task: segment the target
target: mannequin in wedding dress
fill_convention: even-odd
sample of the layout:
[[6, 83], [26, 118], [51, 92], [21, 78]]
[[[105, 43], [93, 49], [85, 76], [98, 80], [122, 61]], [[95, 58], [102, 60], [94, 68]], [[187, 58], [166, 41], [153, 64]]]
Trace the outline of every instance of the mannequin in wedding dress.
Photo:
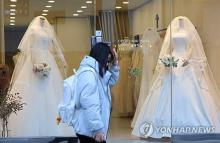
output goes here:
[[136, 109], [135, 114], [132, 121], [131, 126], [133, 128], [137, 118], [140, 113], [140, 110], [145, 100], [146, 99], [150, 89], [154, 71], [156, 66], [160, 51], [162, 45], [162, 41], [158, 33], [155, 29], [151, 28], [149, 28], [144, 31], [141, 41], [141, 46], [142, 56], [144, 57], [140, 57], [143, 59], [142, 64], [141, 75], [140, 90]]
[[[176, 67], [172, 68], [168, 68], [159, 62], [156, 69], [155, 79], [148, 96], [143, 105], [134, 127], [132, 134], [136, 136], [147, 138], [148, 137], [158, 138], [167, 137], [171, 137], [171, 134], [189, 134], [212, 133], [220, 133], [219, 106], [215, 97], [219, 94], [215, 88], [215, 83], [208, 68], [201, 41], [192, 23], [185, 17], [176, 17], [171, 24], [171, 35], [170, 37], [169, 26], [160, 54], [160, 59], [171, 52], [172, 56], [179, 60]], [[192, 128], [205, 127], [210, 128], [210, 132], [203, 132], [197, 130], [193, 132]], [[177, 130], [159, 130], [164, 127], [174, 128]], [[183, 132], [186, 130], [179, 130], [184, 128], [188, 128], [188, 132]], [[146, 132], [146, 126], [152, 128]]]
[[[27, 103], [24, 106], [22, 111], [17, 112], [17, 115], [14, 114], [10, 116], [9, 121], [9, 135], [15, 137], [25, 137], [48, 136], [73, 136], [74, 134], [73, 129], [62, 126], [56, 124], [56, 118], [58, 114], [57, 110], [59, 101], [61, 100], [62, 93], [63, 91], [62, 86], [63, 88], [62, 80], [63, 82], [62, 70], [66, 67], [66, 63], [61, 50], [61, 45], [58, 40], [51, 26], [45, 17], [39, 16], [32, 21], [20, 43], [18, 49], [22, 52], [20, 52], [16, 63], [11, 82], [12, 86], [10, 91], [12, 94], [19, 93], [22, 98], [22, 102]], [[42, 74], [38, 67], [49, 67], [43, 70], [47, 70], [47, 74], [43, 73]], [[59, 62], [64, 68], [59, 68]]]

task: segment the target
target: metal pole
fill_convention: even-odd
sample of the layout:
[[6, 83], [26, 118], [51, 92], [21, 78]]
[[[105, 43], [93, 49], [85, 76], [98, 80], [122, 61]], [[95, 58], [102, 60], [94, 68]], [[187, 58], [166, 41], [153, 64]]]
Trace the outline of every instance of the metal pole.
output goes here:
[[[173, 113], [173, 91], [172, 93], [173, 89], [173, 77], [172, 70], [173, 70], [171, 65], [170, 70], [170, 72], [171, 76], [170, 74], [171, 80], [170, 78], [171, 82], [171, 90], [170, 88], [171, 92], [171, 96], [170, 94], [171, 98], [171, 129], [172, 129], [173, 125], [173, 115], [176, 113]], [[170, 41], [172, 38], [172, 27], [171, 23], [173, 18], [173, 0], [169, 0], [170, 14]], [[170, 50], [170, 54], [172, 57], [172, 52], [173, 46], [172, 48], [172, 43], [169, 45], [171, 46]], [[171, 137], [174, 136], [173, 135], [173, 131], [171, 130]], [[172, 142], [172, 138], [171, 139], [171, 143]]]
[[4, 32], [4, 0], [0, 0], [0, 62], [1, 64], [5, 64], [5, 47]]

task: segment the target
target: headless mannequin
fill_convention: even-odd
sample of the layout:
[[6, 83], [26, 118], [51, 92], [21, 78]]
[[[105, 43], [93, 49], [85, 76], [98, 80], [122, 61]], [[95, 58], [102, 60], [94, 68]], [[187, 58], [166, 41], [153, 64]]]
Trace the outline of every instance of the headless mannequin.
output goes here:
[[35, 30], [34, 28], [34, 32], [33, 37], [34, 39], [32, 43], [32, 60], [33, 64], [40, 63], [47, 63], [48, 50], [52, 43], [51, 39], [49, 38], [47, 34], [44, 30], [45, 26], [45, 20], [44, 18], [40, 18], [39, 25]]
[[45, 19], [41, 17], [40, 20], [40, 26], [43, 27], [44, 27], [44, 25]]
[[175, 56], [175, 55], [183, 58], [182, 61], [181, 66], [184, 66], [188, 65], [188, 59], [190, 58], [191, 52], [191, 48], [189, 46], [189, 40], [188, 42], [187, 34], [184, 29], [185, 27], [183, 19], [179, 19], [178, 21], [176, 30], [172, 37], [173, 46], [173, 50], [172, 54]]

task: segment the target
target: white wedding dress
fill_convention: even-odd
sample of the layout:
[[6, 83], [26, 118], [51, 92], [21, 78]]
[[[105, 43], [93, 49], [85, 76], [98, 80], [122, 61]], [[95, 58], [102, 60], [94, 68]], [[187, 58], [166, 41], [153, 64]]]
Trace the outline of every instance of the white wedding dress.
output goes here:
[[143, 36], [141, 40], [141, 49], [143, 56], [143, 60], [141, 72], [142, 73], [141, 78], [140, 90], [137, 104], [135, 113], [132, 121], [131, 126], [133, 128], [139, 114], [140, 114], [140, 110], [143, 104], [147, 97], [149, 90], [151, 87], [151, 83], [153, 76], [154, 71], [156, 66], [158, 57], [159, 57], [160, 49], [162, 45], [162, 41], [158, 33], [155, 29], [150, 28], [146, 30], [145, 30], [143, 34]]
[[[60, 52], [53, 49], [57, 42], [53, 35], [46, 30], [42, 26], [37, 25], [41, 17], [36, 17], [33, 21], [29, 27], [19, 46], [21, 52], [18, 59], [15, 70], [13, 74], [11, 93], [18, 93], [22, 98], [22, 102], [27, 103], [24, 106], [22, 111], [17, 112], [17, 115], [13, 114], [10, 116], [8, 129], [10, 130], [9, 135], [13, 137], [24, 137], [47, 136], [73, 136], [74, 133], [72, 128], [56, 124], [56, 118], [58, 114], [58, 105], [61, 99], [62, 93], [63, 92], [62, 75], [60, 71], [56, 62], [56, 58], [52, 51]], [[33, 72], [33, 65], [39, 63], [46, 63], [50, 66], [51, 70], [49, 73], [48, 77], [41, 77]], [[49, 23], [45, 20], [45, 27], [49, 28]], [[59, 53], [61, 57], [62, 59], [62, 53]], [[18, 66], [20, 68], [18, 71]]]
[[[148, 137], [158, 138], [165, 137], [171, 137], [172, 134], [183, 134], [183, 132], [164, 131], [156, 130], [165, 127], [169, 128], [174, 127], [178, 128], [183, 127], [189, 128], [198, 127], [214, 127], [213, 133], [220, 133], [219, 107], [217, 97], [219, 95], [216, 88], [214, 88], [215, 84], [209, 72], [208, 74], [208, 66], [203, 52], [203, 47], [201, 47], [201, 42], [194, 27], [188, 19], [184, 17], [177, 17], [172, 22], [172, 37], [168, 31], [160, 55], [160, 59], [171, 51], [171, 55], [178, 59], [179, 59], [177, 67], [171, 69], [165, 67], [162, 63], [158, 63], [157, 68], [157, 73], [149, 94], [142, 107], [134, 127], [132, 134], [136, 136], [147, 138]], [[146, 126], [152, 128], [148, 130], [143, 130]], [[178, 22], [182, 20], [182, 25]], [[191, 133], [198, 133], [199, 132], [190, 132]], [[171, 29], [169, 27], [167, 31]]]

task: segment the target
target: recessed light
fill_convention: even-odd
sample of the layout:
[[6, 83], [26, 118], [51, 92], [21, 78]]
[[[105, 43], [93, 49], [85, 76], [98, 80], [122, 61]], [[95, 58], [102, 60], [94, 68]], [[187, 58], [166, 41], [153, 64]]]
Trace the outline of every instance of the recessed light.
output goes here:
[[129, 1], [123, 1], [125, 2], [121, 2], [124, 4], [129, 4]]
[[86, 1], [87, 4], [92, 4], [92, 1]]
[[10, 9], [11, 12], [15, 12], [17, 10], [13, 9]]
[[45, 9], [44, 8], [43, 12], [49, 12], [49, 10]]
[[11, 16], [10, 19], [15, 19], [15, 17]]
[[123, 7], [119, 6], [114, 7], [117, 9], [121, 9]]
[[73, 16], [79, 16], [79, 14], [75, 13], [74, 12]]
[[81, 6], [82, 9], [86, 9], [88, 7], [86, 6]]
[[16, 5], [15, 4], [11, 4], [10, 7], [16, 7]]
[[44, 13], [41, 15], [46, 16], [47, 16], [47, 13]]
[[14, 12], [12, 13], [9, 14], [11, 15], [16, 15]]
[[78, 13], [82, 13], [84, 11], [80, 10], [77, 10]]
[[49, 0], [48, 3], [54, 3], [56, 1], [52, 0]]
[[17, 2], [17, 0], [9, 0], [12, 2]]
[[15, 23], [10, 23], [10, 25], [15, 25]]
[[46, 5], [45, 7], [49, 8], [53, 7], [51, 5]]
[[14, 23], [16, 21], [14, 20], [10, 20], [11, 23]]

